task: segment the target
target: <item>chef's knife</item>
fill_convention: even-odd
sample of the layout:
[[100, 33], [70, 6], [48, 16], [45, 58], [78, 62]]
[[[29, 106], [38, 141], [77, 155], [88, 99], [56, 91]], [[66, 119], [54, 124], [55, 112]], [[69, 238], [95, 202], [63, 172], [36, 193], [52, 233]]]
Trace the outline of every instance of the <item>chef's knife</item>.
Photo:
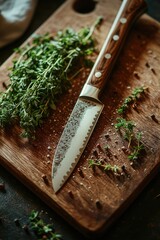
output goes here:
[[64, 129], [60, 139], [54, 156], [52, 168], [52, 179], [54, 191], [57, 192], [63, 185], [69, 177], [73, 171], [81, 156], [87, 144], [96, 124], [101, 113], [103, 109], [103, 103], [99, 99], [99, 94], [103, 88], [110, 74], [112, 69], [121, 49], [125, 39], [128, 31], [131, 27], [134, 22], [141, 14], [145, 12], [146, 8], [146, 3], [142, 0], [123, 0], [112, 26], [108, 34], [98, 57], [84, 86], [66, 125]]

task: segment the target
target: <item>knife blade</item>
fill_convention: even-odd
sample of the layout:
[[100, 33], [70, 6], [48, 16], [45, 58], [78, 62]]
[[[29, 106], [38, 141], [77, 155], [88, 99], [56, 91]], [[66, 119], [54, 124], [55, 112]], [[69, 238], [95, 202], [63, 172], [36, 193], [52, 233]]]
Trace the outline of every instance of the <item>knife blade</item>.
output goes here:
[[52, 182], [55, 193], [61, 188], [71, 175], [81, 156], [90, 138], [98, 120], [104, 107], [103, 103], [99, 100], [99, 96], [107, 81], [118, 56], [122, 47], [128, 32], [132, 25], [139, 16], [144, 13], [147, 8], [147, 6], [144, 0], [123, 0], [115, 19], [107, 36], [95, 63], [82, 90], [71, 114], [64, 129], [57, 146], [53, 160], [52, 169]]

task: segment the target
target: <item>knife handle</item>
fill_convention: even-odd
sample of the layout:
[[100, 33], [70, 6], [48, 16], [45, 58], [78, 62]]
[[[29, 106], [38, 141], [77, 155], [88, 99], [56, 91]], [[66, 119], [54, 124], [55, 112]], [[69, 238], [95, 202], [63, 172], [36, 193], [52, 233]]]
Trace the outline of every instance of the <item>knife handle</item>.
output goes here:
[[[147, 6], [144, 0], [123, 0], [123, 1], [118, 12], [111, 28], [104, 43], [95, 63], [80, 95], [81, 96], [93, 97], [97, 99], [98, 101], [98, 97], [99, 93], [103, 88], [111, 72], [122, 47], [124, 43], [124, 41], [132, 25], [138, 17], [146, 11], [147, 7]], [[90, 90], [88, 89], [92, 87], [94, 89]]]

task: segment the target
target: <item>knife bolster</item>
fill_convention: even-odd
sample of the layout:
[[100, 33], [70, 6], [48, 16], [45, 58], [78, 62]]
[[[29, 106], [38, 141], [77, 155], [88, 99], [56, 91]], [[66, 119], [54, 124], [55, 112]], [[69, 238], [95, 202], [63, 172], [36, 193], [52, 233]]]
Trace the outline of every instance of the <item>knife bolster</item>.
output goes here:
[[99, 97], [100, 89], [89, 84], [85, 84], [80, 94], [80, 97], [83, 97], [95, 99], [96, 101], [100, 102], [99, 98], [97, 97]]

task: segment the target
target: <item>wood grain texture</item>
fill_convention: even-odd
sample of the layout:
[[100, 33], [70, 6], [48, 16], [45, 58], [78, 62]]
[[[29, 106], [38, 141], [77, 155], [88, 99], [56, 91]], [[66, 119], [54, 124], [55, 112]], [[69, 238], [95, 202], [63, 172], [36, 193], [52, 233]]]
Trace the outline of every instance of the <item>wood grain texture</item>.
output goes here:
[[[104, 110], [94, 132], [80, 161], [73, 174], [65, 185], [58, 194], [54, 194], [51, 182], [51, 169], [52, 159], [58, 142], [64, 126], [70, 113], [85, 82], [89, 71], [85, 71], [75, 80], [71, 90], [63, 96], [58, 104], [57, 109], [44, 123], [42, 127], [37, 130], [37, 141], [30, 142], [19, 137], [20, 130], [18, 126], [8, 127], [5, 131], [1, 128], [0, 135], [0, 162], [5, 167], [52, 208], [77, 229], [86, 235], [93, 236], [102, 232], [123, 212], [155, 174], [160, 165], [160, 71], [159, 67], [160, 63], [160, 26], [157, 22], [145, 15], [143, 15], [136, 24], [127, 38], [125, 47], [122, 51], [103, 93], [101, 99], [105, 106]], [[59, 30], [69, 26], [78, 29], [84, 26], [88, 26], [92, 25], [96, 18], [101, 15], [105, 18], [101, 27], [95, 33], [98, 40], [98, 48], [100, 49], [107, 33], [115, 17], [121, 2], [118, 0], [111, 1], [107, 0], [97, 2], [95, 10], [87, 14], [80, 14], [73, 10], [73, 0], [68, 1], [43, 24], [37, 31], [37, 33], [43, 33], [50, 32], [54, 34]], [[130, 95], [134, 88], [143, 85], [148, 88], [147, 93], [138, 101], [136, 109], [132, 109], [127, 113], [127, 117], [136, 123], [136, 130], [142, 131], [143, 135], [143, 143], [145, 146], [145, 153], [138, 165], [132, 167], [122, 147], [126, 144], [113, 126], [118, 116], [116, 111], [120, 106], [125, 98]], [[127, 172], [124, 176], [118, 177], [110, 173], [106, 174], [98, 167], [94, 171], [89, 167], [88, 160], [93, 157], [96, 150], [100, 158], [106, 159], [106, 162], [120, 166], [126, 165]], [[12, 65], [13, 55], [1, 66], [0, 71], [1, 90], [3, 90], [3, 82], [8, 82], [8, 67]], [[99, 144], [103, 146], [107, 144], [110, 148], [109, 154], [98, 148]], [[152, 118], [154, 114], [156, 121]]]

